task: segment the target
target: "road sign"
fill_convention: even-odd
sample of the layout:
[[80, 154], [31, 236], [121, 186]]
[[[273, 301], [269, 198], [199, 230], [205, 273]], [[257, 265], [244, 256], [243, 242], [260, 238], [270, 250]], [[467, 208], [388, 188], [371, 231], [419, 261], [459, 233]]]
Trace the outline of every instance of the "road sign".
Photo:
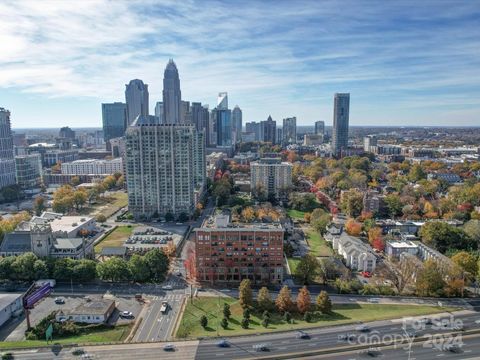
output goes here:
[[51, 322], [46, 330], [46, 341], [48, 342], [49, 340], [53, 340], [53, 324], [52, 326]]

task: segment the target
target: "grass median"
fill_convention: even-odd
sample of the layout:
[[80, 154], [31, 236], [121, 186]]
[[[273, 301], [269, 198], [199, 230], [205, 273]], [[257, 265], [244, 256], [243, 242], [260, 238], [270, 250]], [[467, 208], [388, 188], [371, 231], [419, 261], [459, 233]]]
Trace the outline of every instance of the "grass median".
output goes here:
[[[307, 328], [328, 326], [358, 322], [364, 322], [399, 318], [407, 316], [417, 316], [455, 310], [451, 308], [418, 305], [368, 304], [334, 304], [332, 313], [327, 315], [315, 312], [311, 322], [305, 322], [300, 314], [293, 314], [293, 323], [287, 323], [279, 313], [271, 313], [271, 321], [267, 329], [262, 326], [261, 312], [252, 311], [249, 328], [244, 330], [241, 326], [243, 311], [239, 304], [237, 299], [232, 298], [200, 297], [188, 301], [176, 334], [176, 338], [189, 338], [244, 335]], [[223, 329], [220, 325], [223, 315], [223, 303], [230, 304], [231, 314], [227, 329]], [[202, 315], [207, 315], [208, 324], [204, 330], [199, 323]]]

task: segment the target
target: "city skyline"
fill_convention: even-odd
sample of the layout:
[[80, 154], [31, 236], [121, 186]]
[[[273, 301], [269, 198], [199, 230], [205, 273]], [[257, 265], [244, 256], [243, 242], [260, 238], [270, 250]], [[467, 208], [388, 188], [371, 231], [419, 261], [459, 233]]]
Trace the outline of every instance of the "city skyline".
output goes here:
[[[168, 2], [156, 5], [146, 2], [86, 2], [72, 9], [68, 2], [37, 3], [3, 2], [0, 7], [6, 25], [0, 29], [3, 51], [0, 55], [0, 105], [10, 110], [13, 128], [57, 127], [59, 123], [73, 127], [102, 125], [100, 104], [124, 100], [123, 85], [131, 79], [139, 78], [149, 85], [151, 114], [155, 103], [162, 100], [162, 71], [167, 59], [173, 58], [183, 76], [182, 98], [214, 107], [216, 94], [221, 91], [228, 92], [232, 102], [242, 107], [244, 122], [259, 121], [271, 114], [274, 119], [296, 116], [300, 125], [311, 125], [317, 120], [325, 120], [327, 127], [333, 122], [332, 95], [337, 92], [350, 92], [353, 98], [350, 122], [352, 126], [367, 125], [475, 125], [480, 111], [479, 66], [480, 29], [476, 26], [480, 13], [479, 4], [426, 1], [419, 4], [405, 1], [388, 4], [378, 1], [352, 2], [299, 2], [294, 5], [281, 1], [266, 19], [263, 15], [269, 7], [268, 3], [248, 2], [233, 6], [223, 3], [207, 6], [194, 2], [183, 4]], [[214, 26], [207, 25], [212, 16], [217, 17]]]

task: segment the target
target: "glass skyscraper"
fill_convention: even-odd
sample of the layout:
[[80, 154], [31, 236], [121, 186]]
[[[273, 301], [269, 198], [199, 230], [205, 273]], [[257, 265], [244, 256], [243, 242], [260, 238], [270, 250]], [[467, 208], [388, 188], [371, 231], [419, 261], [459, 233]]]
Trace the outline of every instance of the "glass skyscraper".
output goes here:
[[332, 153], [336, 156], [341, 156], [342, 151], [347, 149], [348, 145], [349, 117], [349, 107], [350, 93], [336, 93], [334, 97], [334, 115], [333, 122], [332, 145]]
[[115, 138], [124, 136], [127, 124], [127, 109], [125, 103], [117, 102], [112, 103], [106, 103], [102, 104], [102, 113], [103, 131], [104, 139], [107, 145], [107, 148], [109, 148], [109, 140]]
[[143, 83], [143, 81], [138, 79], [133, 79], [126, 87], [125, 94], [126, 104], [126, 108], [127, 126], [133, 123], [134, 120], [140, 115], [145, 116], [149, 116], [149, 100], [148, 85]]
[[176, 65], [172, 59], [170, 59], [166, 67], [164, 72], [163, 87], [163, 124], [181, 124], [181, 95], [179, 75]]

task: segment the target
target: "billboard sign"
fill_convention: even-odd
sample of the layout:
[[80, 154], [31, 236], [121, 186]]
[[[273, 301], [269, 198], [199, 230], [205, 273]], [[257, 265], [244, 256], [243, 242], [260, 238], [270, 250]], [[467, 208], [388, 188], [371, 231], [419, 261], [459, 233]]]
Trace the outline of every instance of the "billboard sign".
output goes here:
[[39, 301], [45, 297], [49, 295], [52, 289], [49, 283], [45, 283], [40, 287], [36, 289], [31, 293], [26, 295], [24, 298], [23, 302], [24, 308], [30, 309]]

